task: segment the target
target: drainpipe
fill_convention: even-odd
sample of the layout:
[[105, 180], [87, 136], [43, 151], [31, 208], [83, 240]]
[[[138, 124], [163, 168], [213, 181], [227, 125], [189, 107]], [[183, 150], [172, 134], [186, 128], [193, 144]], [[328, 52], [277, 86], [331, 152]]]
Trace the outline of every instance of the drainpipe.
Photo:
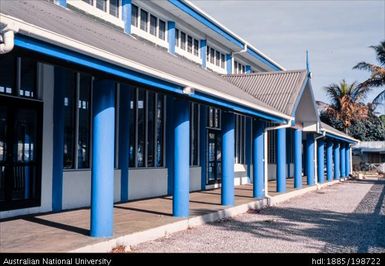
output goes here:
[[248, 48], [248, 46], [249, 45], [245, 44], [243, 49], [239, 51], [235, 52], [232, 52], [231, 54], [233, 58], [233, 55], [238, 54], [244, 53], [247, 52]]
[[15, 26], [7, 25], [7, 26], [0, 30], [0, 41], [2, 41], [2, 43], [0, 45], [0, 54], [5, 54], [11, 52], [14, 47], [14, 33], [17, 32], [18, 32], [18, 28]]
[[315, 172], [314, 176], [315, 178], [315, 184], [317, 187], [317, 189], [320, 189], [321, 187], [318, 183], [318, 162], [317, 158], [318, 146], [318, 139], [324, 138], [326, 136], [326, 132], [324, 131], [322, 131], [322, 135], [315, 138], [314, 137], [315, 142], [314, 157], [315, 168], [314, 166]]
[[268, 127], [264, 129], [264, 177], [265, 193], [265, 197], [268, 198], [269, 206], [270, 204], [270, 198], [271, 198], [268, 194], [268, 159], [267, 155], [268, 143], [267, 135], [268, 131], [273, 130], [275, 130], [283, 128], [290, 128], [292, 125], [292, 121], [295, 119], [293, 118], [289, 120], [287, 124], [277, 126], [273, 127]]

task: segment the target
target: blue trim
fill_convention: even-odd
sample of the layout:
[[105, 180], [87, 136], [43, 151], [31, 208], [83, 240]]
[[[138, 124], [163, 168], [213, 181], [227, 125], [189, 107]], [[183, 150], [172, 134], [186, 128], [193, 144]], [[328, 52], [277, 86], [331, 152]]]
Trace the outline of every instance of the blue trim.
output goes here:
[[299, 129], [294, 129], [294, 188], [298, 189], [302, 188], [302, 151], [301, 153], [302, 145], [302, 131]]
[[190, 108], [189, 103], [182, 99], [176, 99], [174, 103], [174, 143], [173, 155], [174, 165], [174, 176], [173, 211], [173, 216], [178, 217], [189, 217], [189, 183], [190, 179], [189, 168], [190, 161], [189, 159], [190, 121]]
[[195, 92], [194, 94], [190, 95], [190, 98], [192, 98], [196, 100], [203, 101], [210, 104], [216, 105], [233, 110], [234, 111], [238, 112], [255, 117], [259, 117], [264, 119], [273, 121], [277, 123], [284, 123], [288, 122], [285, 119], [281, 118], [271, 115], [260, 112], [247, 107], [242, 107], [241, 105], [224, 100], [218, 100], [218, 99], [211, 96], [209, 96], [199, 92]]
[[206, 186], [207, 166], [207, 155], [208, 157], [207, 148], [208, 145], [207, 140], [207, 128], [206, 130], [207, 122], [207, 106], [205, 105], [200, 105], [200, 156], [201, 176], [201, 189], [202, 191], [206, 190]]
[[124, 32], [128, 34], [131, 34], [131, 26], [132, 8], [132, 0], [122, 0], [122, 19], [124, 23]]
[[227, 32], [223, 29], [195, 10], [188, 5], [184, 2], [180, 0], [169, 0], [170, 4], [171, 3], [201, 23], [215, 32], [222, 36], [229, 41], [239, 47], [242, 48], [244, 47], [244, 43], [240, 41], [235, 37]]
[[346, 150], [346, 176], [349, 176], [350, 174], [350, 159], [351, 161], [350, 154], [350, 147], [351, 146], [347, 145]]
[[93, 128], [92, 145], [93, 149], [92, 158], [91, 199], [91, 210], [90, 235], [94, 237], [110, 237], [113, 235], [114, 205], [114, 155], [115, 123], [115, 82], [112, 80], [95, 80], [93, 92]]
[[351, 140], [341, 137], [328, 133], [326, 133], [326, 136], [333, 139], [343, 141], [349, 143], [358, 143], [355, 141]]
[[318, 182], [321, 184], [325, 182], [324, 173], [324, 152], [325, 142], [322, 140], [318, 140], [317, 147], [317, 168]]
[[282, 69], [271, 62], [269, 61], [265, 58], [249, 47], [248, 46], [247, 53], [255, 58], [259, 61], [268, 66], [274, 70], [277, 71], [281, 71]]
[[327, 142], [327, 148], [326, 152], [327, 156], [326, 160], [327, 162], [327, 178], [328, 182], [331, 182], [333, 179], [333, 144], [331, 142]]
[[169, 53], [174, 54], [175, 54], [176, 40], [175, 26], [175, 22], [173, 21], [169, 21], [167, 22], [168, 32], [168, 37], [169, 47], [168, 49]]
[[54, 103], [53, 114], [55, 123], [53, 125], [53, 150], [55, 151], [53, 154], [53, 164], [52, 187], [52, 210], [55, 212], [62, 211], [63, 178], [63, 164], [64, 160], [63, 156], [64, 150], [64, 93], [67, 83], [70, 79], [66, 70], [62, 68], [56, 67], [54, 69], [54, 77], [55, 81], [54, 86]]
[[200, 49], [202, 61], [202, 67], [205, 68], [207, 67], [207, 40], [200, 40]]
[[334, 178], [335, 180], [339, 180], [340, 178], [340, 158], [339, 143], [334, 143], [333, 147], [334, 159]]
[[314, 177], [315, 174], [314, 155], [315, 150], [314, 149], [315, 144], [314, 135], [311, 133], [307, 133], [306, 138], [306, 156], [307, 180], [307, 184], [310, 186], [315, 184], [315, 180]]
[[58, 6], [59, 5], [63, 7], [67, 7], [67, 0], [55, 0], [55, 2]]
[[345, 155], [346, 157], [345, 145], [343, 142], [340, 146], [340, 169], [341, 177], [346, 177], [346, 160]]
[[259, 121], [255, 121], [253, 125], [253, 140], [252, 144], [253, 148], [253, 197], [259, 199], [265, 198], [264, 197], [264, 168], [263, 156], [264, 152], [264, 128], [265, 124]]
[[226, 68], [227, 74], [231, 74], [233, 73], [233, 69], [232, 56], [231, 54], [226, 54]]
[[234, 156], [234, 146], [235, 116], [233, 113], [226, 112], [222, 112], [222, 129], [221, 133], [222, 137], [222, 175], [221, 198], [221, 204], [227, 206], [234, 206], [234, 164], [235, 163]]
[[285, 168], [286, 162], [286, 129], [284, 128], [279, 128], [281, 129], [277, 129], [277, 163], [276, 174], [277, 184], [276, 182], [277, 188], [277, 192], [286, 192], [286, 166]]
[[246, 65], [245, 69], [246, 73], [246, 74], [250, 74], [251, 72], [251, 66], [250, 65]]

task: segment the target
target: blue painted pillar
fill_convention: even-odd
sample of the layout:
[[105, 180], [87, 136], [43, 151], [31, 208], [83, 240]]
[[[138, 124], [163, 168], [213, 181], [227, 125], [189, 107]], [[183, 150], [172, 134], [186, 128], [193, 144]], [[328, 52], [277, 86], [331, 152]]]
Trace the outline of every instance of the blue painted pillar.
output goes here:
[[226, 66], [227, 74], [233, 74], [233, 70], [232, 55], [230, 54], [226, 54]]
[[251, 66], [250, 65], [246, 65], [246, 70], [245, 68], [246, 74], [250, 74], [251, 72]]
[[200, 40], [200, 48], [202, 63], [202, 67], [205, 68], [207, 67], [207, 40]]
[[251, 180], [251, 169], [252, 153], [251, 155], [252, 149], [252, 131], [251, 133], [252, 127], [252, 122], [253, 120], [249, 117], [247, 117], [246, 120], [246, 131], [245, 135], [246, 141], [246, 145], [245, 150], [246, 148], [246, 154], [245, 158], [247, 169], [246, 169], [248, 181], [250, 184]]
[[53, 154], [52, 193], [52, 209], [55, 213], [62, 210], [63, 177], [64, 157], [64, 92], [67, 86], [68, 86], [68, 82], [71, 78], [70, 73], [63, 68], [55, 67], [54, 70], [54, 107], [53, 114], [54, 118], [53, 131], [53, 150], [55, 151]]
[[291, 162], [290, 164], [291, 158], [291, 147], [292, 145], [291, 140], [291, 136], [292, 132], [291, 129], [287, 129], [286, 132], [286, 151], [287, 169], [287, 177], [291, 177], [290, 172], [291, 174]]
[[206, 105], [201, 105], [200, 108], [200, 155], [201, 175], [201, 189], [202, 191], [206, 190], [207, 166], [207, 133], [208, 135], [206, 127], [207, 125], [207, 109], [208, 109]]
[[325, 143], [323, 140], [319, 139], [317, 142], [317, 163], [318, 181], [320, 184], [324, 183], [325, 180], [324, 175], [324, 160], [325, 162], [324, 153], [325, 152], [324, 149]]
[[301, 129], [295, 129], [294, 132], [294, 188], [298, 189], [302, 188], [302, 138], [302, 133]]
[[333, 146], [332, 142], [327, 142], [327, 148], [326, 152], [327, 156], [326, 160], [327, 166], [327, 178], [328, 182], [331, 182], [333, 179]]
[[131, 34], [131, 26], [132, 8], [132, 0], [122, 0], [122, 19], [124, 23], [124, 32], [128, 34]]
[[341, 173], [341, 177], [346, 177], [346, 157], [345, 159], [346, 155], [345, 145], [346, 144], [342, 143], [340, 145], [340, 163]]
[[55, 2], [58, 6], [59, 5], [63, 7], [67, 7], [67, 0], [55, 0]]
[[119, 167], [121, 171], [121, 201], [123, 202], [128, 201], [129, 181], [129, 156], [130, 152], [129, 147], [129, 121], [130, 105], [129, 101], [130, 97], [130, 93], [133, 93], [132, 87], [121, 84], [120, 89], [120, 96], [119, 119]]
[[265, 198], [264, 197], [264, 161], [263, 163], [264, 155], [264, 124], [260, 121], [255, 121], [253, 125], [253, 197], [259, 199]]
[[314, 178], [315, 172], [315, 168], [314, 155], [315, 149], [314, 144], [315, 142], [313, 134], [307, 133], [306, 140], [306, 155], [307, 183], [310, 186], [315, 184], [315, 180]]
[[176, 99], [174, 103], [174, 142], [173, 157], [174, 165], [173, 163], [174, 171], [173, 202], [173, 215], [177, 217], [189, 217], [189, 163], [190, 162], [189, 158], [190, 154], [189, 150], [190, 132], [190, 111], [189, 104], [186, 100], [180, 99]]
[[93, 94], [93, 135], [92, 142], [93, 146], [92, 159], [91, 198], [91, 236], [96, 237], [111, 237], [113, 233], [113, 223], [114, 217], [113, 213], [114, 195], [114, 166], [115, 108], [115, 83], [111, 80], [95, 80]]
[[234, 205], [234, 162], [235, 164], [234, 155], [234, 135], [235, 121], [235, 117], [233, 113], [226, 112], [222, 112], [222, 174], [221, 199], [222, 205], [227, 205], [231, 206]]
[[339, 143], [334, 143], [334, 179], [339, 180], [340, 178], [340, 154]]
[[351, 171], [350, 166], [351, 159], [350, 154], [350, 145], [348, 144], [346, 144], [346, 176], [349, 176], [351, 172], [349, 171]]
[[175, 22], [173, 21], [169, 21], [167, 22], [168, 34], [168, 39], [169, 47], [168, 49], [169, 53], [174, 54], [175, 54], [176, 40], [176, 35], [175, 31], [176, 27], [175, 26]]
[[286, 130], [285, 128], [281, 128], [277, 130], [277, 169], [276, 173], [277, 183], [277, 192], [286, 192]]

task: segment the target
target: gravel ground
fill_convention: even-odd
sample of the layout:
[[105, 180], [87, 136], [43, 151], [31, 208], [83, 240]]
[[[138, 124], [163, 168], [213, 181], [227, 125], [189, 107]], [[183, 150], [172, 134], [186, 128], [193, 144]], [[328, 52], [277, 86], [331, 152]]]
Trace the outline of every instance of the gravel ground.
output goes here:
[[252, 211], [227, 220], [201, 226], [170, 235], [170, 236], [131, 247], [133, 252], [237, 252], [277, 252], [281, 253], [328, 252], [385, 252], [385, 235], [383, 231], [385, 227], [385, 181], [349, 181], [339, 184], [289, 200], [275, 207], [268, 208], [258, 211]]

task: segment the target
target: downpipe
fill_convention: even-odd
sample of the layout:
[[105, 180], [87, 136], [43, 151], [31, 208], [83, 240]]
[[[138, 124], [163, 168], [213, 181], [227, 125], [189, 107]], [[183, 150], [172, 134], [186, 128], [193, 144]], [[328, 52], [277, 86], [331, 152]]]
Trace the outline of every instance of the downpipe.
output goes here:
[[0, 41], [3, 43], [0, 43], [0, 54], [4, 54], [8, 53], [12, 51], [14, 47], [14, 42], [15, 32], [18, 32], [18, 28], [16, 26], [8, 25], [7, 24], [0, 32]]

